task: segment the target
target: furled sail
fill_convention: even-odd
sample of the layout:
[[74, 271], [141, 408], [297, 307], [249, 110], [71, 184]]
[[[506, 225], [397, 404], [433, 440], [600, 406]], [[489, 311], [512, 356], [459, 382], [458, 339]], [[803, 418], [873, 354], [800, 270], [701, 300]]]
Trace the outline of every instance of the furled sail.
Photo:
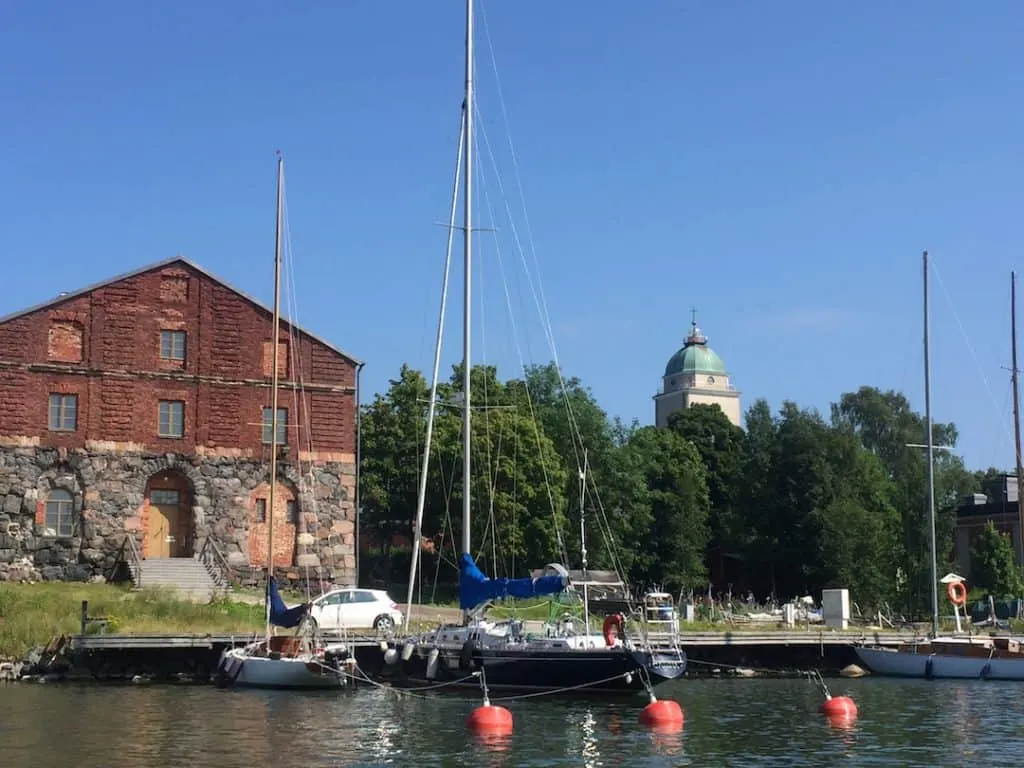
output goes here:
[[543, 576], [535, 578], [522, 578], [516, 579], [500, 578], [492, 579], [485, 576], [478, 567], [469, 553], [461, 553], [460, 558], [460, 576], [459, 583], [460, 607], [464, 610], [472, 609], [487, 601], [507, 597], [526, 598], [559, 593], [567, 587], [569, 579], [560, 575]]
[[270, 606], [270, 623], [276, 626], [284, 628], [294, 628], [300, 624], [309, 607], [306, 603], [288, 609], [281, 597], [275, 579], [270, 576], [268, 587], [268, 599]]

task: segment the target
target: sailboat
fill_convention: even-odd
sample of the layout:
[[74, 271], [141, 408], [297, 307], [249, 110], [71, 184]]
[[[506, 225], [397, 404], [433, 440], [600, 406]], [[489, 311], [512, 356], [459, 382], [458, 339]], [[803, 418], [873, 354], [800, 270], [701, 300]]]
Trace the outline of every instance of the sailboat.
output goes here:
[[[221, 656], [216, 677], [220, 685], [269, 688], [337, 688], [346, 684], [347, 678], [344, 667], [350, 653], [344, 644], [327, 645], [316, 643], [301, 634], [308, 619], [309, 605], [304, 603], [288, 609], [281, 597], [273, 572], [275, 489], [277, 482], [277, 459], [280, 314], [280, 283], [283, 199], [283, 159], [278, 152], [277, 169], [277, 197], [272, 356], [270, 464], [270, 476], [267, 521], [268, 530], [267, 551], [267, 583], [265, 599], [265, 636], [243, 647], [227, 649]], [[291, 637], [274, 635], [274, 627], [289, 629], [299, 627], [300, 634]]]
[[[961, 633], [960, 607], [967, 596], [960, 577], [952, 573], [938, 580], [936, 565], [934, 465], [930, 387], [929, 309], [928, 286], [928, 255], [926, 251], [923, 255], [924, 273], [924, 333], [925, 395], [926, 413], [929, 515], [931, 535], [932, 626], [931, 637], [902, 644], [895, 648], [867, 645], [854, 645], [856, 654], [874, 675], [934, 679], [969, 679], [1024, 680], [1024, 652], [1018, 640], [1008, 637], [965, 635]], [[1012, 370], [1017, 477], [1021, 479], [1021, 467], [1016, 350], [1015, 296], [1016, 278], [1014, 273], [1011, 277]], [[946, 583], [956, 616], [958, 634], [939, 636], [938, 581]], [[960, 592], [955, 587], [958, 583]]]
[[[459, 158], [463, 163], [463, 210], [464, 280], [462, 390], [462, 530], [459, 563], [459, 595], [464, 623], [443, 625], [426, 633], [397, 642], [393, 650], [385, 655], [381, 675], [397, 684], [454, 687], [477, 687], [479, 671], [485, 668], [488, 688], [540, 691], [578, 690], [631, 693], [643, 690], [646, 686], [683, 675], [687, 657], [678, 646], [656, 651], [638, 639], [625, 636], [625, 616], [617, 613], [606, 617], [602, 633], [593, 634], [586, 625], [581, 635], [570, 630], [539, 638], [524, 632], [521, 620], [489, 621], [483, 616], [493, 601], [509, 598], [526, 598], [558, 594], [571, 587], [566, 567], [553, 563], [537, 578], [489, 578], [479, 569], [471, 553], [471, 382], [470, 325], [473, 228], [472, 213], [474, 76], [473, 53], [474, 28], [472, 0], [466, 2], [465, 91], [462, 106]], [[427, 424], [427, 432], [420, 483], [414, 541], [419, 542], [433, 422], [448, 273], [446, 264]], [[454, 225], [459, 179], [457, 169], [449, 223]], [[410, 572], [410, 601], [419, 547], [415, 546]], [[449, 261], [452, 234], [456, 227], [449, 226]]]

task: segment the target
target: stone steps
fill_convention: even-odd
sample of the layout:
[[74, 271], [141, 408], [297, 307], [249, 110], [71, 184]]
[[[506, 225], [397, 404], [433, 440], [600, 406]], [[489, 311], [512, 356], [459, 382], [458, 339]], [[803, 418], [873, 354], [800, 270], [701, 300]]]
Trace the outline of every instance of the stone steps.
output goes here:
[[142, 560], [139, 565], [131, 568], [134, 582], [138, 588], [156, 587], [173, 589], [188, 599], [207, 601], [226, 590], [217, 585], [212, 575], [201, 561], [195, 558], [154, 558]]

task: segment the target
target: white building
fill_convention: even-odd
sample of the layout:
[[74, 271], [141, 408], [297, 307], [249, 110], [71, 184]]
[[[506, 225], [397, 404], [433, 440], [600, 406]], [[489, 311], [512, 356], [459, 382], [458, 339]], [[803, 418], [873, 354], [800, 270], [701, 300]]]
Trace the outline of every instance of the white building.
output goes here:
[[660, 392], [654, 396], [655, 404], [655, 424], [659, 427], [667, 426], [670, 414], [696, 403], [717, 404], [731, 421], [739, 427], [741, 420], [740, 393], [732, 385], [722, 359], [707, 346], [707, 339], [698, 327], [694, 309], [691, 330], [682, 347], [671, 358], [666, 367]]

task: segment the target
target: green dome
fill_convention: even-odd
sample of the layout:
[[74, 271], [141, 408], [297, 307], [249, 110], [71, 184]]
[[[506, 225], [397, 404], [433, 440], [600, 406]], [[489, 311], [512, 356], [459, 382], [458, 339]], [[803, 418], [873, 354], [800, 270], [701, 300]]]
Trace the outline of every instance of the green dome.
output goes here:
[[665, 369], [665, 376], [670, 376], [682, 373], [696, 373], [726, 375], [726, 370], [723, 361], [707, 345], [707, 340], [694, 321], [690, 334], [683, 347], [672, 356]]

